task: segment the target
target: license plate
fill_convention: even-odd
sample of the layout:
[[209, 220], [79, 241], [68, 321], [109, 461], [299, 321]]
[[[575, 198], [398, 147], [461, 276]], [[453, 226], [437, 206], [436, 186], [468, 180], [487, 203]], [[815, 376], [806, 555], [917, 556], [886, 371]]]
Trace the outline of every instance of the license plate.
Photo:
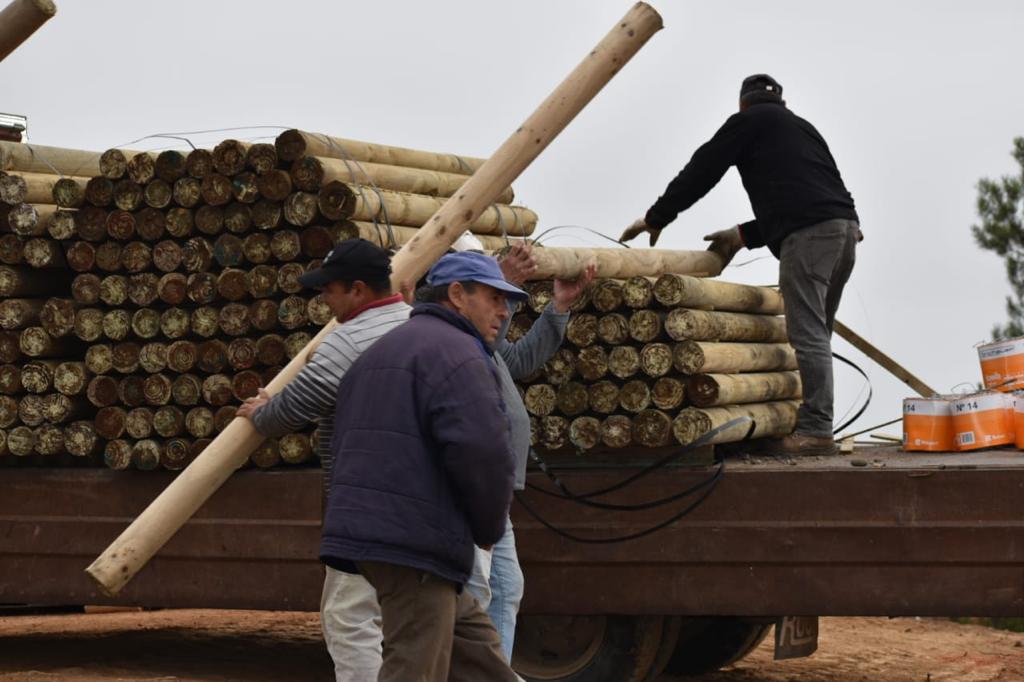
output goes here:
[[777, 619], [775, 630], [775, 660], [782, 660], [809, 656], [816, 651], [818, 643], [818, 616], [788, 616]]

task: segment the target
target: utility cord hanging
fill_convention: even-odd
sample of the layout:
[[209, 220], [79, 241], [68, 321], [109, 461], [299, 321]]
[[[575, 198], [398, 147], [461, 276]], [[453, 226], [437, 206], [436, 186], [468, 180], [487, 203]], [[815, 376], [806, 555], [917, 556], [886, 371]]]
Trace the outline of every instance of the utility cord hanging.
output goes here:
[[623, 510], [651, 508], [693, 493], [702, 488], [706, 481], [697, 484], [691, 489], [654, 502], [635, 505], [611, 505], [589, 501], [588, 498], [600, 497], [621, 490], [648, 475], [667, 466], [684, 455], [710, 442], [719, 434], [749, 421], [751, 426], [742, 440], [747, 440], [753, 432], [755, 422], [748, 416], [739, 417], [719, 426], [704, 434], [692, 443], [682, 447], [648, 465], [636, 473], [617, 483], [603, 488], [585, 493], [572, 493], [568, 488], [531, 449], [530, 456], [546, 476], [562, 493], [551, 491], [529, 483], [527, 487], [540, 493], [599, 508]]
[[531, 516], [551, 531], [567, 539], [586, 544], [608, 544], [629, 541], [647, 536], [679, 520], [699, 507], [714, 489], [724, 473], [725, 461], [721, 461], [712, 475], [683, 491], [658, 500], [632, 505], [619, 505], [595, 502], [584, 498], [600, 496], [621, 489], [652, 472], [662, 468], [688, 452], [709, 443], [719, 434], [746, 422], [751, 422], [744, 440], [751, 436], [756, 425], [752, 419], [744, 416], [732, 420], [708, 432], [689, 445], [685, 446], [662, 458], [616, 484], [584, 494], [573, 494], [535, 454], [530, 453], [542, 470], [564, 494], [547, 491], [530, 484], [530, 488], [539, 492], [595, 508], [620, 511], [638, 511], [663, 505], [683, 498], [704, 489], [703, 493], [689, 505], [666, 520], [644, 530], [621, 536], [606, 538], [589, 538], [581, 537], [558, 528], [545, 519], [517, 492], [515, 498]]
[[573, 541], [586, 544], [610, 544], [630, 541], [650, 535], [668, 526], [684, 517], [699, 507], [715, 488], [724, 471], [724, 460], [712, 476], [709, 485], [703, 494], [681, 511], [654, 526], [638, 532], [621, 536], [605, 538], [586, 538], [568, 532], [558, 528], [540, 516], [523, 498], [519, 491], [515, 495], [516, 500], [531, 516], [547, 528], [560, 536]]
[[867, 409], [871, 402], [873, 395], [873, 391], [870, 379], [864, 370], [846, 357], [833, 352], [832, 354], [834, 358], [850, 366], [865, 378], [868, 388], [868, 395], [860, 409], [847, 421], [834, 428], [833, 434], [838, 434], [845, 429], [857, 421]]

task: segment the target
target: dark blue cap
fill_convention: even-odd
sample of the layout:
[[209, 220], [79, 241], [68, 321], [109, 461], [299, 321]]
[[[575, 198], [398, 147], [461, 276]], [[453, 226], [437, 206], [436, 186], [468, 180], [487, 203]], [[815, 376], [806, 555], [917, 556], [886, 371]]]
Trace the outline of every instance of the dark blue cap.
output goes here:
[[782, 85], [768, 74], [755, 74], [744, 79], [741, 85], [740, 94], [740, 99], [751, 104], [768, 101], [781, 101], [783, 90]]
[[327, 254], [319, 268], [299, 276], [297, 281], [304, 286], [315, 289], [322, 289], [331, 281], [337, 280], [351, 282], [359, 280], [366, 281], [381, 281], [391, 275], [390, 257], [386, 251], [367, 240], [356, 238], [341, 241]]
[[432, 286], [440, 286], [459, 281], [471, 281], [487, 285], [504, 292], [512, 299], [526, 300], [530, 296], [524, 291], [506, 281], [495, 258], [471, 251], [466, 251], [444, 255], [430, 270], [427, 275], [427, 283]]

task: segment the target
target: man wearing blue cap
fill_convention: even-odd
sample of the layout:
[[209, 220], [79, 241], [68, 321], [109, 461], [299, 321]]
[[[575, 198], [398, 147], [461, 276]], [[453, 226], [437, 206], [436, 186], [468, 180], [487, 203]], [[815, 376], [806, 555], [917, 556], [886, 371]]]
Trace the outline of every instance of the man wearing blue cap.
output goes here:
[[740, 249], [766, 246], [780, 261], [779, 283], [785, 306], [787, 333], [796, 355], [804, 392], [794, 432], [780, 441], [776, 449], [785, 454], [829, 455], [837, 450], [833, 438], [833, 381], [830, 339], [842, 292], [855, 264], [855, 246], [862, 237], [852, 195], [848, 192], [826, 142], [812, 124], [791, 112], [782, 98], [783, 86], [767, 74], [754, 74], [741, 82], [739, 112], [732, 115], [706, 144], [702, 145], [644, 216], [625, 230], [620, 240], [627, 241], [647, 232], [653, 247], [665, 227], [713, 188], [731, 166], [736, 165], [751, 203], [755, 219], [704, 237], [727, 265]]
[[509, 425], [492, 348], [509, 313], [506, 298], [524, 299], [527, 293], [506, 282], [495, 259], [467, 251], [444, 256], [427, 275], [438, 302], [416, 305], [408, 322], [384, 335], [353, 364], [341, 382], [331, 448], [334, 460], [321, 546], [321, 560], [337, 570], [359, 572], [376, 588], [383, 621], [384, 645], [380, 681], [517, 680], [504, 657], [497, 631], [474, 599], [463, 589], [473, 565], [474, 546], [488, 547], [504, 536], [515, 473], [515, 460], [509, 441]]
[[[531, 438], [530, 418], [515, 381], [527, 379], [542, 368], [561, 346], [572, 307], [592, 280], [597, 267], [590, 264], [580, 276], [573, 280], [554, 279], [551, 300], [525, 334], [513, 343], [505, 339], [508, 321], [495, 346], [494, 358], [498, 367], [502, 393], [510, 423], [510, 440], [517, 462], [514, 490], [524, 490]], [[513, 526], [509, 518], [506, 532], [490, 551], [477, 549], [475, 567], [466, 587], [487, 612], [499, 633], [507, 660], [512, 658], [519, 607], [525, 591], [524, 577], [519, 563]], [[520, 287], [537, 270], [530, 246], [519, 241], [505, 252], [500, 261], [501, 270], [506, 280]]]

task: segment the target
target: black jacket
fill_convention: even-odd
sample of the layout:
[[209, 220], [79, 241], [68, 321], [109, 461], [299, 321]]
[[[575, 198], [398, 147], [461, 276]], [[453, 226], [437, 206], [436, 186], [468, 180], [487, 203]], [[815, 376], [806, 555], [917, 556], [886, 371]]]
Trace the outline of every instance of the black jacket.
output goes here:
[[473, 564], [474, 545], [491, 545], [504, 535], [512, 492], [516, 459], [509, 444], [509, 423], [500, 394], [496, 364], [475, 327], [463, 316], [437, 304], [416, 305], [408, 322], [386, 333], [358, 358], [340, 382], [331, 448], [334, 457], [320, 552], [323, 562], [348, 571], [350, 562], [377, 561], [421, 569], [462, 585], [467, 580]]
[[853, 199], [843, 184], [839, 171], [825, 141], [813, 126], [780, 104], [764, 103], [751, 106], [744, 111], [732, 115], [710, 140], [697, 150], [690, 161], [646, 214], [646, 221], [651, 227], [662, 228], [706, 194], [722, 177], [730, 166], [736, 165], [751, 203], [755, 220], [740, 225], [744, 241], [748, 249], [766, 245], [778, 257], [782, 240], [794, 231], [826, 220], [839, 218], [857, 220]]

